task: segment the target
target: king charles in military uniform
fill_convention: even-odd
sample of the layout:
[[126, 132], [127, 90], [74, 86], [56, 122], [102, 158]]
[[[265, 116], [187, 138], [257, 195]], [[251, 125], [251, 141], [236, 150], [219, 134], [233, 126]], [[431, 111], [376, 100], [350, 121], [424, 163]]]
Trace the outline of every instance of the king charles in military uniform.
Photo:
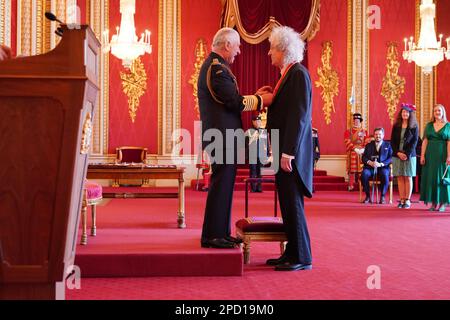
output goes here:
[[[240, 35], [232, 28], [223, 28], [218, 31], [213, 40], [212, 51], [201, 67], [198, 83], [198, 94], [201, 120], [202, 124], [202, 145], [204, 149], [213, 141], [205, 141], [205, 133], [210, 129], [218, 130], [222, 135], [224, 144], [221, 150], [214, 149], [210, 155], [212, 172], [205, 211], [201, 242], [201, 247], [226, 248], [233, 248], [241, 241], [231, 236], [231, 211], [234, 186], [237, 169], [237, 162], [227, 163], [227, 153], [237, 154], [237, 148], [234, 141], [226, 141], [226, 130], [242, 129], [241, 112], [250, 111], [260, 110], [272, 103], [272, 95], [270, 86], [259, 89], [255, 95], [241, 95], [238, 86], [236, 79], [229, 66], [233, 63], [235, 58], [240, 52]], [[218, 154], [222, 152], [223, 158]]]

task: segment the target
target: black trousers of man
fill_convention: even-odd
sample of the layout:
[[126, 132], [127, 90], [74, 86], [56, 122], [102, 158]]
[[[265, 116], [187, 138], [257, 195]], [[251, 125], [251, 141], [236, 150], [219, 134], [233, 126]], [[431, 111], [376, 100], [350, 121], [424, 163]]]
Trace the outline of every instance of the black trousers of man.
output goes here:
[[289, 173], [284, 171], [280, 168], [276, 176], [276, 185], [278, 192], [279, 200], [284, 226], [288, 241], [285, 253], [285, 255], [290, 263], [312, 264], [312, 258], [310, 242], [310, 238], [304, 212], [304, 186], [300, 178], [296, 167], [293, 164], [293, 171]]
[[224, 238], [231, 235], [231, 212], [234, 188], [235, 181], [237, 170], [237, 165], [235, 161], [234, 164], [223, 164], [211, 163], [212, 172], [206, 204], [202, 234], [202, 240], [220, 238]]
[[[249, 165], [249, 169], [250, 177], [253, 178], [261, 178], [261, 164], [258, 158], [258, 163]], [[262, 184], [259, 182], [255, 183], [251, 183], [251, 191], [254, 192], [262, 192]]]

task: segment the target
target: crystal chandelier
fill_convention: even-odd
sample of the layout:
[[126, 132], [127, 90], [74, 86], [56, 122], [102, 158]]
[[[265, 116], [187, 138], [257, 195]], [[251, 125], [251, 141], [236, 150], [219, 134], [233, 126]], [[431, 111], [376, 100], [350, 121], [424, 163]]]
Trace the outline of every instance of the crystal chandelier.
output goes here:
[[111, 51], [113, 55], [122, 60], [123, 67], [130, 69], [133, 61], [140, 56], [152, 52], [152, 47], [150, 43], [150, 31], [146, 30], [141, 35], [140, 41], [136, 35], [136, 31], [134, 19], [134, 15], [136, 10], [135, 5], [135, 0], [120, 0], [121, 26], [116, 28], [116, 34], [112, 36], [110, 43], [109, 40], [109, 30], [106, 30], [103, 34], [103, 43], [104, 41], [103, 52], [107, 53]]
[[404, 39], [405, 47], [403, 54], [403, 58], [409, 62], [413, 61], [421, 68], [423, 73], [427, 74], [431, 73], [432, 69], [444, 60], [444, 54], [447, 59], [450, 59], [450, 38], [446, 38], [447, 46], [447, 51], [442, 45], [442, 41], [443, 35], [440, 35], [438, 41], [436, 36], [435, 25], [436, 7], [432, 0], [422, 0], [420, 7], [420, 14], [421, 22], [419, 44], [414, 43], [414, 39], [412, 36], [409, 40], [406, 38]]

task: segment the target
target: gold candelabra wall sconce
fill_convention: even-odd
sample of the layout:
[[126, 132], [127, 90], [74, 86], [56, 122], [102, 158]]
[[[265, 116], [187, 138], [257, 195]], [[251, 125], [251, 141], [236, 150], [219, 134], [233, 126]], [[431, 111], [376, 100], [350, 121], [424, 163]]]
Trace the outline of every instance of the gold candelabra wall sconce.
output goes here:
[[140, 103], [140, 99], [145, 93], [147, 89], [147, 75], [143, 64], [140, 58], [134, 60], [128, 73], [124, 72], [120, 72], [120, 77], [122, 81], [122, 86], [123, 92], [127, 95], [128, 99], [128, 103], [129, 113], [132, 123], [134, 123], [136, 118], [137, 113]]
[[196, 59], [194, 63], [194, 72], [191, 76], [190, 80], [188, 82], [193, 88], [193, 94], [195, 103], [194, 107], [197, 117], [200, 118], [200, 114], [198, 98], [198, 89], [197, 84], [201, 67], [205, 60], [207, 55], [206, 42], [204, 39], [198, 39], [195, 50], [195, 55]]

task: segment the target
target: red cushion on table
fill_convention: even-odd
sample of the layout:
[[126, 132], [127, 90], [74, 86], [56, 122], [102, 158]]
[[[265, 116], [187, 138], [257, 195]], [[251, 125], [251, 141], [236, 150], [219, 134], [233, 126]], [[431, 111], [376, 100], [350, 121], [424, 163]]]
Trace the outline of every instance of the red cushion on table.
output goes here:
[[251, 217], [247, 218], [241, 219], [236, 222], [236, 227], [240, 229], [244, 232], [284, 232], [284, 230], [282, 218], [276, 217]]
[[102, 198], [102, 186], [99, 184], [94, 182], [86, 181], [85, 185], [85, 189], [87, 190], [86, 194], [87, 200], [99, 199]]

